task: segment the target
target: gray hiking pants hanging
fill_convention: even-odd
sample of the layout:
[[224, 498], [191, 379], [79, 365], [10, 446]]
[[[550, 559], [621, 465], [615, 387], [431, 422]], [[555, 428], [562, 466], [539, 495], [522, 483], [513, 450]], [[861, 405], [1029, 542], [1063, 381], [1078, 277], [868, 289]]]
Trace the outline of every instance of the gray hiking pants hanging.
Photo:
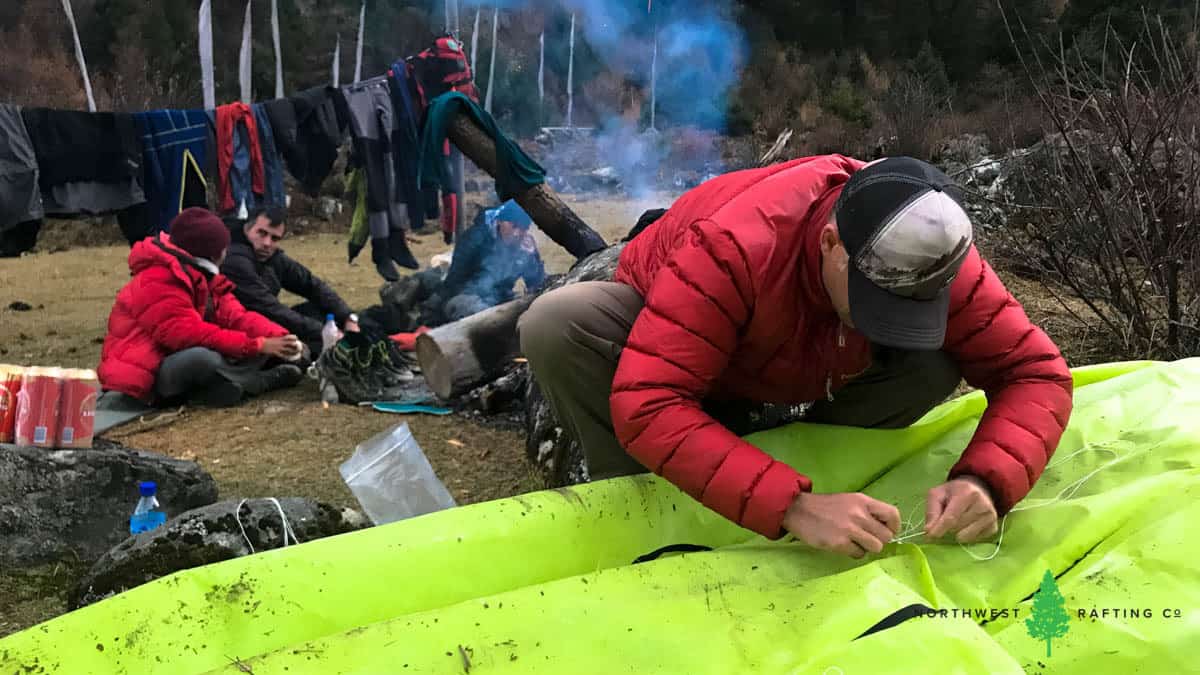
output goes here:
[[[546, 399], [563, 429], [579, 442], [587, 460], [589, 476], [594, 480], [645, 472], [645, 468], [625, 452], [614, 435], [609, 404], [612, 383], [623, 347], [643, 304], [643, 298], [630, 286], [612, 282], [579, 282], [540, 296], [520, 318], [518, 328], [522, 351]], [[869, 369], [837, 392], [833, 401], [816, 401], [803, 416], [804, 421], [869, 428], [901, 428], [912, 424], [953, 392], [961, 378], [956, 364], [943, 352], [908, 352], [882, 350]], [[754, 404], [705, 402], [705, 411], [741, 435], [762, 429], [742, 428], [743, 411]]]
[[0, 234], [19, 223], [41, 219], [43, 215], [43, 205], [38, 181], [39, 171], [34, 149], [19, 108], [14, 105], [0, 103]]
[[213, 350], [201, 347], [194, 347], [169, 355], [161, 364], [155, 380], [155, 393], [166, 400], [189, 396], [216, 383], [219, 377], [241, 386], [247, 393], [254, 395], [261, 392], [263, 385], [262, 370], [268, 359], [265, 355], [235, 363]]
[[350, 115], [350, 129], [356, 152], [363, 165], [367, 188], [368, 225], [372, 239], [388, 238], [392, 230], [407, 230], [407, 216], [398, 188], [393, 153], [392, 139], [398, 128], [391, 97], [387, 76], [381, 76], [342, 88]]

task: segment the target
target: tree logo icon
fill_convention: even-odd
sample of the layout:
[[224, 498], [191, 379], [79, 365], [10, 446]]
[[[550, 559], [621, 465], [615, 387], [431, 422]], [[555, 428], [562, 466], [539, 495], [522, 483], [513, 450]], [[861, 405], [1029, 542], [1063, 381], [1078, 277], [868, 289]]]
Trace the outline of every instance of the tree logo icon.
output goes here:
[[1034, 594], [1031, 617], [1025, 620], [1028, 633], [1033, 637], [1046, 642], [1047, 658], [1051, 655], [1051, 639], [1065, 636], [1069, 629], [1069, 615], [1066, 610], [1064, 599], [1050, 570], [1047, 570], [1038, 591]]

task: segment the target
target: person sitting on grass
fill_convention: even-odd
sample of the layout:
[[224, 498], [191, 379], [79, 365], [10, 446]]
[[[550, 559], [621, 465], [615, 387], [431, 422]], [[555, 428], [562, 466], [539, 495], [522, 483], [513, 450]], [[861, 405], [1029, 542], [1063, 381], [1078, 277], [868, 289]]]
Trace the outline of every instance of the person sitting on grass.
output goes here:
[[170, 234], [162, 233], [135, 243], [127, 260], [133, 277], [118, 293], [108, 321], [98, 372], [103, 391], [116, 392], [150, 405], [191, 401], [218, 407], [233, 406], [247, 397], [296, 384], [304, 377], [300, 368], [288, 362], [301, 356], [303, 344], [285, 328], [256, 313], [245, 310], [233, 294], [233, 284], [218, 272], [230, 243], [230, 233], [222, 221], [207, 209], [191, 207], [181, 212], [171, 223]]
[[545, 268], [530, 230], [532, 219], [515, 201], [511, 200], [495, 208], [482, 210], [471, 227], [458, 235], [449, 270], [443, 275], [441, 269], [431, 268], [398, 282], [399, 290], [389, 294], [402, 311], [419, 312], [419, 320], [395, 329], [412, 328], [414, 323], [431, 327], [460, 320], [491, 307], [515, 299], [515, 282], [522, 280], [527, 292], [535, 292], [546, 280]]
[[[282, 208], [272, 207], [259, 210], [245, 224], [235, 223], [230, 224], [231, 243], [227, 257], [221, 265], [221, 271], [235, 285], [234, 294], [246, 309], [262, 315], [282, 326], [300, 338], [313, 358], [319, 356], [322, 346], [321, 332], [328, 316], [332, 314], [344, 333], [359, 331], [358, 317], [332, 287], [279, 247], [286, 230], [286, 214]], [[279, 300], [281, 289], [306, 299], [300, 304], [290, 307]]]

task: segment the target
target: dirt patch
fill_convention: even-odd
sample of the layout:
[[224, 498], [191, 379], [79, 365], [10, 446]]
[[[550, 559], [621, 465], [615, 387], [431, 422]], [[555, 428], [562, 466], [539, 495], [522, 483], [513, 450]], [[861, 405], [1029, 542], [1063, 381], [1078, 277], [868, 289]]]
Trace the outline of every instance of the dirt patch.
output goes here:
[[0, 572], [0, 637], [14, 633], [52, 618], [66, 612], [68, 594], [76, 582], [86, 570], [84, 566], [72, 561], [17, 570], [7, 569]]

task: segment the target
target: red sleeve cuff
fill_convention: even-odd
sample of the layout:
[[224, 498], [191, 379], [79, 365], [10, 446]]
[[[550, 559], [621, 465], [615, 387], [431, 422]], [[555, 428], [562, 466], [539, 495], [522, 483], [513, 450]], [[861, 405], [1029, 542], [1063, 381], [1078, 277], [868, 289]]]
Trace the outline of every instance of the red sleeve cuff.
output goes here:
[[800, 493], [811, 491], [812, 487], [811, 480], [784, 463], [775, 461], [762, 477], [754, 488], [747, 501], [740, 524], [772, 540], [781, 538], [785, 533], [782, 527], [782, 521], [787, 510]]

